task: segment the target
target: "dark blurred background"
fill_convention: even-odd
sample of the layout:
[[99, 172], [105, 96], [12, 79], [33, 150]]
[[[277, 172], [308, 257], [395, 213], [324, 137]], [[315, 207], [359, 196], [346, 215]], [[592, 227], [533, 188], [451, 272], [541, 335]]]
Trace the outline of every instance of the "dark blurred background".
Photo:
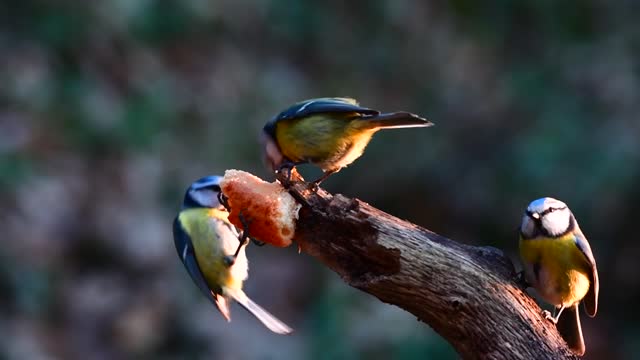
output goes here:
[[[312, 97], [353, 96], [366, 106], [388, 111], [405, 110], [422, 114], [437, 124], [434, 128], [390, 131], [377, 134], [363, 157], [322, 185], [331, 191], [357, 197], [393, 214], [465, 243], [496, 246], [515, 258], [520, 215], [531, 200], [548, 194], [568, 202], [592, 244], [601, 277], [601, 305], [596, 319], [582, 315], [588, 358], [628, 359], [640, 351], [640, 317], [635, 307], [640, 303], [640, 245], [632, 227], [640, 210], [639, 172], [640, 168], [640, 28], [637, 24], [640, 4], [634, 1], [571, 0], [415, 1], [304, 1], [166, 0], [86, 2], [21, 0], [0, 2], [0, 353], [0, 359], [146, 359], [203, 358], [234, 359], [455, 359], [457, 354], [443, 339], [409, 314], [344, 285], [336, 275], [296, 249], [248, 248], [252, 271], [245, 288], [250, 296], [297, 330], [291, 337], [275, 336], [235, 305], [229, 325], [197, 290], [175, 253], [170, 227], [186, 187], [198, 177], [237, 167], [271, 180], [271, 175], [262, 167], [257, 133], [269, 118], [296, 101]], [[309, 177], [319, 174], [316, 169], [303, 169]]]

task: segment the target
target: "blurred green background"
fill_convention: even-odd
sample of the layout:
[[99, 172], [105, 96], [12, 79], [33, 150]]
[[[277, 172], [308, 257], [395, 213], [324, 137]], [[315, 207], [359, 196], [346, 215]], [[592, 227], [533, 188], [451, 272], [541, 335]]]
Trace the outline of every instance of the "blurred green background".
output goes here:
[[[434, 128], [390, 131], [377, 134], [363, 157], [322, 185], [331, 191], [353, 196], [460, 242], [497, 246], [513, 257], [517, 250], [516, 228], [528, 202], [544, 195], [557, 197], [569, 203], [592, 245], [601, 277], [601, 306], [594, 320], [582, 315], [588, 358], [628, 359], [640, 351], [640, 266], [640, 245], [632, 228], [640, 208], [640, 120], [640, 28], [637, 24], [640, 3], [632, 1], [567, 0], [417, 1], [294, 1], [118, 0], [101, 2], [20, 0], [0, 2], [0, 230], [0, 359], [163, 359], [186, 358], [248, 359], [455, 359], [458, 355], [439, 336], [409, 314], [344, 285], [336, 275], [296, 249], [248, 248], [252, 271], [245, 288], [250, 296], [297, 330], [291, 337], [274, 336], [236, 305], [229, 325], [198, 292], [175, 253], [170, 227], [186, 187], [197, 177], [234, 168], [248, 170], [266, 179], [272, 177], [262, 166], [257, 134], [268, 119], [294, 102], [316, 96], [353, 96], [366, 106], [388, 111], [405, 110], [422, 114], [437, 124]], [[316, 169], [303, 169], [309, 177], [319, 174]]]

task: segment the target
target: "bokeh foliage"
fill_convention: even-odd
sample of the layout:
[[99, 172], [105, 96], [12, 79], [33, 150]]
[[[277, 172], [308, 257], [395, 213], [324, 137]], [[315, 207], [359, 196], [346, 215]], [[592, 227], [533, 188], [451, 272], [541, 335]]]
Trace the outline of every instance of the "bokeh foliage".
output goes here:
[[640, 168], [639, 5], [632, 1], [471, 0], [436, 1], [251, 1], [161, 0], [100, 2], [25, 0], [0, 3], [0, 223], [4, 236], [0, 262], [0, 358], [192, 358], [255, 359], [456, 358], [454, 351], [437, 335], [409, 315], [347, 287], [313, 259], [290, 250], [249, 248], [253, 271], [246, 291], [297, 329], [296, 336], [276, 339], [235, 307], [233, 323], [227, 325], [199, 295], [175, 256], [169, 227], [186, 185], [203, 175], [238, 167], [269, 178], [261, 163], [257, 135], [263, 123], [290, 103], [314, 96], [354, 96], [367, 106], [388, 110], [404, 109], [424, 115], [438, 125], [426, 130], [393, 131], [377, 134], [364, 157], [325, 183], [329, 190], [351, 195], [459, 241], [499, 247], [515, 256], [517, 244], [515, 230], [526, 203], [545, 194], [568, 201], [591, 243], [598, 262], [602, 285], [600, 312], [596, 318], [583, 320], [589, 358], [630, 358], [640, 350], [640, 318], [634, 309], [640, 298], [637, 258], [640, 252], [632, 227], [640, 202], [637, 184]]

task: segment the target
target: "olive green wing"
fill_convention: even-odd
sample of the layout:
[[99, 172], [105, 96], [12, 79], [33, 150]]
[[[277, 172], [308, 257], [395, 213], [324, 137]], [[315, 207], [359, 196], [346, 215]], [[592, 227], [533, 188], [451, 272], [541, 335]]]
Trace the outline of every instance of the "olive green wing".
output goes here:
[[177, 216], [173, 223], [173, 229], [174, 241], [176, 249], [180, 258], [191, 277], [201, 291], [213, 304], [217, 306], [217, 302], [213, 295], [211, 290], [205, 280], [196, 259], [193, 245], [190, 237], [182, 226]]
[[300, 118], [315, 114], [324, 113], [359, 113], [365, 115], [376, 115], [380, 113], [379, 111], [359, 106], [358, 102], [356, 100], [349, 98], [318, 98], [316, 99], [310, 99], [297, 103], [285, 110], [275, 117], [273, 121], [277, 122], [277, 121], [295, 118]]

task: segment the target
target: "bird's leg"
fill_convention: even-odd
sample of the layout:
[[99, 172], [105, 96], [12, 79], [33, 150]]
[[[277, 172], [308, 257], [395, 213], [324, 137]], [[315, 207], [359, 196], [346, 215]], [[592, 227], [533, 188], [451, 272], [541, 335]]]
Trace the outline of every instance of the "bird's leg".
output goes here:
[[235, 253], [234, 252], [234, 257], [237, 257], [241, 248], [246, 245], [248, 244], [250, 238], [249, 235], [249, 227], [251, 223], [251, 221], [247, 220], [243, 214], [241, 210], [238, 216], [243, 228], [241, 233], [239, 237], [239, 244], [237, 249]]
[[[255, 245], [260, 247], [265, 245], [266, 243], [262, 241], [260, 241], [254, 238], [249, 235], [249, 227], [252, 221], [253, 220], [247, 220], [244, 216], [241, 211], [239, 214], [239, 218], [243, 226], [243, 233], [240, 238], [241, 244], [241, 246], [247, 244], [247, 239], [248, 239]], [[239, 250], [239, 249], [236, 252], [236, 256]]]
[[219, 193], [218, 191], [217, 197], [220, 204], [229, 212], [231, 211], [231, 209], [228, 202], [228, 197], [227, 197], [220, 191]]
[[330, 176], [338, 171], [339, 170], [326, 170], [321, 177], [310, 183], [309, 190], [316, 192], [318, 189], [320, 184], [324, 181]]
[[292, 171], [296, 164], [290, 161], [286, 160], [281, 164], [279, 165], [276, 171], [278, 174], [283, 173], [286, 169], [286, 172], [284, 180], [282, 184], [285, 188], [289, 188], [291, 184]]
[[[550, 311], [544, 310], [542, 313], [545, 318], [555, 324], [557, 324], [559, 318], [565, 307], [564, 305], [561, 305], [558, 311], [558, 307], [554, 308], [554, 315], [551, 315]], [[556, 313], [557, 310], [557, 315]]]
[[243, 246], [247, 245], [250, 239], [254, 244], [260, 246], [264, 245], [264, 242], [261, 242], [253, 238], [249, 235], [249, 227], [252, 221], [247, 219], [243, 214], [241, 210], [238, 216], [243, 228], [242, 232], [239, 237], [239, 244], [233, 256], [235, 259], [238, 255], [240, 250]]

